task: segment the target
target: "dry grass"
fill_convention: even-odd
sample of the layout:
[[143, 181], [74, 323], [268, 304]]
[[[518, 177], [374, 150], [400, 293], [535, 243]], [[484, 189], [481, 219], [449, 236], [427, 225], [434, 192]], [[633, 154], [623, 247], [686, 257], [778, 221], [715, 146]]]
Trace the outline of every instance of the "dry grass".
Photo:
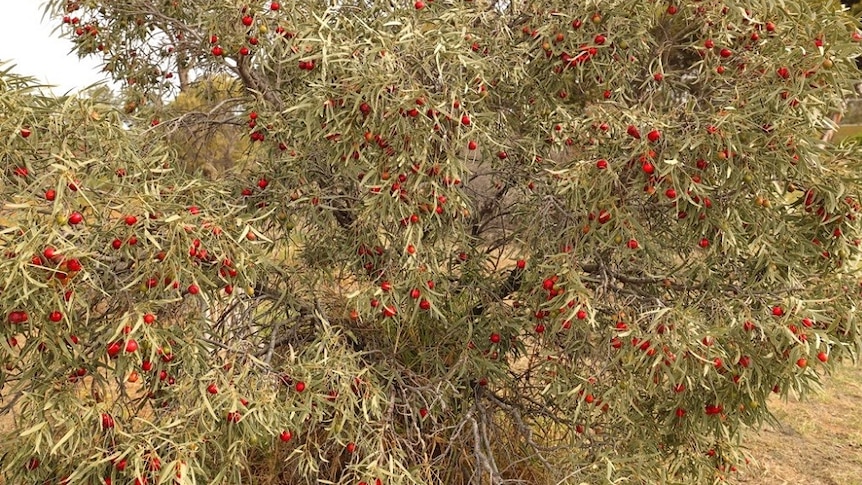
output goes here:
[[835, 374], [827, 378], [822, 392], [804, 401], [794, 399], [784, 402], [776, 398], [770, 404], [781, 424], [776, 428], [769, 427], [747, 437], [745, 441], [759, 463], [745, 471], [736, 484], [777, 485], [862, 485], [862, 367], [841, 367]]

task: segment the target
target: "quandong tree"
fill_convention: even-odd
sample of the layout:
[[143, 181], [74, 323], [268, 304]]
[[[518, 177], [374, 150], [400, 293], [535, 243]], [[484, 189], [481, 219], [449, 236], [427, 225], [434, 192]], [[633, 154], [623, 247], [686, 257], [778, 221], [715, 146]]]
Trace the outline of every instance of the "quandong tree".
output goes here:
[[[857, 318], [860, 150], [821, 139], [848, 92], [861, 37], [854, 20], [824, 2], [718, 1], [489, 2], [464, 0], [240, 2], [50, 0], [45, 8], [80, 55], [102, 56], [106, 70], [123, 85], [124, 110], [77, 98], [44, 99], [25, 80], [4, 72], [0, 94], [3, 145], [0, 314], [3, 414], [11, 417], [1, 446], [3, 476], [12, 483], [254, 483], [262, 466], [283, 483], [708, 483], [725, 479], [748, 460], [739, 434], [769, 418], [768, 395], [808, 392], [835, 363], [857, 356], [862, 339]], [[182, 133], [243, 133], [243, 163], [213, 181], [181, 168]], [[175, 91], [227, 76], [243, 86], [206, 107], [183, 111], [165, 104]]]

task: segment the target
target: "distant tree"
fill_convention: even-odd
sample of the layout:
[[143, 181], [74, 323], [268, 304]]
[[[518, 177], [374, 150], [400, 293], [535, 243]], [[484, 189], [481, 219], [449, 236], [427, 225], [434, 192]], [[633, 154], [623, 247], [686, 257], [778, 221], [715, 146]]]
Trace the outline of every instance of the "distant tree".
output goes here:
[[[101, 55], [109, 72], [123, 84], [121, 113], [86, 98], [46, 99], [7, 73], [0, 84], [0, 133], [4, 133], [0, 226], [0, 395], [13, 423], [0, 445], [6, 483], [386, 483], [709, 483], [727, 478], [749, 458], [740, 444], [741, 431], [769, 419], [768, 396], [806, 393], [839, 361], [856, 358], [860, 349], [859, 221], [862, 157], [856, 145], [835, 147], [821, 138], [851, 90], [861, 37], [853, 18], [824, 2], [609, 1], [580, 4], [559, 0], [497, 2], [463, 0], [238, 2], [50, 0], [47, 7], [81, 55]], [[183, 167], [225, 159], [220, 176], [209, 179]]]

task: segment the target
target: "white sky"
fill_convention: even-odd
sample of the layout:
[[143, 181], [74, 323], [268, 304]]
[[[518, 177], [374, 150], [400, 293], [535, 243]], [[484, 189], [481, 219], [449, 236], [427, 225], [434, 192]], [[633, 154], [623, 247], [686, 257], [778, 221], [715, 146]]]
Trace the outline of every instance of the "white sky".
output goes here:
[[71, 51], [72, 44], [69, 40], [59, 38], [59, 32], [52, 36], [51, 31], [58, 24], [59, 19], [55, 22], [48, 18], [42, 23], [43, 0], [0, 0], [0, 62], [8, 61], [3, 70], [14, 64], [13, 72], [20, 75], [31, 76], [41, 83], [56, 85], [52, 92], [59, 94], [77, 90], [106, 78], [100, 67], [98, 58], [94, 57], [79, 59]]

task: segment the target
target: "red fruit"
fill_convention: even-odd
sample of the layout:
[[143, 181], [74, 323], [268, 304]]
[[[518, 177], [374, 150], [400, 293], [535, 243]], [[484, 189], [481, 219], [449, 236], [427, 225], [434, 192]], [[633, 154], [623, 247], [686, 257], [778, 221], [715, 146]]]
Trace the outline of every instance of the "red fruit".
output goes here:
[[302, 392], [306, 389], [306, 384], [302, 381], [298, 381], [295, 385], [295, 389], [296, 391], [301, 393]]
[[501, 339], [500, 335], [496, 333], [492, 333], [489, 338], [490, 342], [496, 344], [500, 342], [502, 340]]
[[146, 361], [146, 360], [142, 362], [141, 367], [143, 371], [148, 372], [152, 370], [153, 369], [153, 365], [151, 361]]
[[414, 4], [415, 9], [420, 10], [424, 8], [425, 8], [426, 4], [421, 0], [417, 0]]
[[670, 15], [676, 15], [676, 14], [679, 10], [676, 5], [668, 5], [667, 8], [667, 14]]
[[83, 215], [77, 212], [74, 212], [68, 216], [68, 223], [71, 225], [75, 225], [80, 224], [83, 220]]
[[249, 16], [251, 15], [246, 15], [241, 20], [243, 25], [247, 26], [251, 26], [253, 22], [253, 17]]
[[125, 223], [130, 226], [136, 224], [137, 220], [137, 218], [136, 217], [132, 215], [129, 215], [125, 217]]
[[104, 413], [102, 414], [101, 415], [101, 423], [102, 429], [110, 429], [114, 428], [115, 424], [114, 420], [110, 414]]
[[63, 317], [62, 313], [58, 311], [52, 311], [49, 316], [49, 320], [56, 323], [61, 321]]
[[644, 161], [642, 165], [642, 169], [645, 173], [650, 175], [653, 174], [655, 169], [653, 164], [647, 161]]
[[606, 40], [605, 36], [599, 34], [594, 37], [594, 43], [597, 45], [602, 45], [604, 44]]
[[346, 446], [346, 451], [351, 454], [355, 452], [356, 448], [356, 446], [354, 442], [349, 442]]
[[268, 182], [269, 183], [267, 179], [261, 178], [258, 182], [258, 187], [263, 190], [264, 189], [268, 186]]
[[713, 40], [711, 39], [707, 39], [704, 43], [705, 48], [710, 49], [712, 49], [714, 46], [715, 45]]
[[137, 341], [134, 339], [130, 339], [126, 342], [125, 351], [128, 353], [133, 353], [138, 350], [139, 347]]
[[520, 270], [524, 270], [526, 266], [526, 261], [521, 259], [516, 261], [516, 267]]
[[188, 293], [192, 294], [193, 295], [197, 295], [200, 291], [199, 287], [194, 284], [190, 284], [187, 289]]
[[250, 52], [249, 48], [245, 46], [243, 46], [239, 49], [238, 53], [242, 56], [247, 56]]
[[145, 324], [150, 324], [154, 323], [156, 317], [152, 314], [148, 313], [143, 316], [143, 320]]
[[627, 247], [630, 249], [634, 250], [639, 248], [639, 244], [637, 240], [633, 239], [630, 239], [627, 243]]
[[675, 189], [673, 188], [668, 188], [665, 192], [666, 197], [670, 199], [674, 199], [677, 197], [677, 193]]
[[641, 137], [639, 130], [633, 125], [629, 125], [627, 128], [627, 133], [631, 136], [636, 139], [640, 139]]
[[724, 48], [720, 50], [720, 53], [719, 53], [722, 58], [728, 58], [732, 56], [732, 52], [731, 50], [727, 48]]
[[710, 244], [710, 242], [708, 238], [703, 238], [698, 242], [699, 247], [703, 248], [703, 249], [707, 248]]
[[66, 262], [67, 269], [71, 272], [77, 272], [82, 270], [82, 266], [79, 260], [75, 259], [71, 259]]
[[212, 55], [217, 56], [215, 57], [220, 57], [224, 54], [224, 50], [219, 46], [217, 45], [213, 47], [211, 51]]
[[683, 408], [677, 408], [675, 412], [676, 416], [679, 418], [681, 418], [685, 416], [686, 412]]
[[420, 290], [416, 288], [415, 288], [411, 290], [410, 293], [411, 298], [416, 299], [418, 299], [420, 296]]
[[23, 311], [13, 311], [8, 314], [8, 321], [12, 324], [20, 324], [28, 321], [28, 314]]
[[382, 312], [385, 317], [394, 317], [397, 313], [397, 309], [393, 306], [384, 306]]
[[607, 161], [603, 159], [599, 159], [596, 163], [596, 167], [601, 170], [605, 169], [608, 167], [608, 163]]
[[214, 34], [210, 36], [210, 41], [212, 44], [216, 44], [218, 41], [218, 36]]
[[477, 142], [470, 140], [468, 143], [468, 149], [470, 150], [474, 150], [478, 147]]
[[206, 390], [209, 394], [214, 395], [218, 393], [219, 392], [217, 386], [213, 383], [212, 383], [207, 386]]
[[56, 191], [52, 189], [50, 189], [46, 191], [45, 195], [45, 199], [49, 201], [54, 201], [56, 197]]
[[107, 352], [110, 358], [111, 357], [116, 357], [120, 352], [122, 348], [122, 346], [120, 342], [111, 342], [107, 347]]
[[429, 413], [427, 409], [425, 408], [421, 408], [419, 411], [420, 417], [423, 418], [427, 417], [427, 416]]
[[658, 130], [653, 130], [649, 132], [647, 137], [649, 141], [654, 143], [658, 141], [661, 137], [661, 132]]
[[706, 405], [705, 410], [707, 415], [714, 415], [721, 414], [723, 411], [723, 406], [719, 405]]
[[807, 365], [807, 360], [804, 358], [800, 358], [796, 361], [796, 365], [800, 368], [805, 368]]
[[600, 210], [599, 214], [598, 215], [598, 221], [600, 224], [604, 224], [610, 221], [611, 217], [610, 213], [605, 210]]
[[828, 360], [828, 356], [826, 352], [821, 351], [821, 352], [818, 353], [817, 357], [821, 362], [826, 363]]
[[787, 67], [781, 67], [776, 71], [778, 76], [784, 79], [788, 79], [790, 77], [790, 73]]
[[32, 471], [39, 467], [40, 463], [39, 459], [34, 457], [33, 456], [28, 462], [26, 466], [27, 469]]
[[278, 11], [280, 8], [280, 4], [277, 2], [271, 2], [270, 7], [271, 10], [274, 11]]
[[20, 136], [24, 138], [28, 138], [31, 134], [32, 133], [30, 129], [26, 128], [22, 128], [20, 131]]
[[780, 317], [784, 315], [784, 311], [782, 307], [780, 306], [774, 306], [771, 311], [772, 315], [778, 317]]
[[291, 440], [292, 436], [291, 432], [286, 430], [280, 433], [279, 438], [282, 442], [288, 442]]
[[118, 471], [122, 472], [126, 469], [127, 465], [128, 464], [126, 459], [122, 459], [117, 462], [116, 462], [115, 466]]
[[750, 357], [746, 356], [741, 356], [739, 360], [739, 365], [740, 365], [745, 368], [749, 368], [751, 361]]
[[766, 31], [771, 33], [775, 31], [775, 24], [771, 22], [767, 22], [765, 25], [765, 27]]
[[465, 115], [462, 115], [461, 120], [462, 125], [467, 126], [468, 126], [471, 124], [471, 120], [469, 116], [467, 114], [463, 114]]

